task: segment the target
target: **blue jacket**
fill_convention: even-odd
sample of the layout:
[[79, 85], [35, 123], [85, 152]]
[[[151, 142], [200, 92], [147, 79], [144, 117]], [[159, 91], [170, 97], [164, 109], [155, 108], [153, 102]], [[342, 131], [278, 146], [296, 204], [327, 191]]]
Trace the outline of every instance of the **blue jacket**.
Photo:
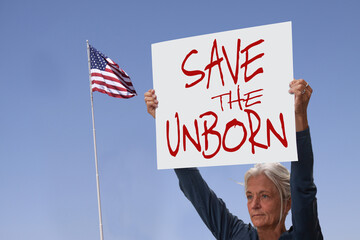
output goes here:
[[[298, 162], [291, 162], [291, 180], [290, 178], [292, 205], [291, 209], [292, 213], [292, 221], [293, 225], [289, 231], [283, 233], [279, 239], [282, 240], [294, 239], [301, 240], [318, 240], [323, 239], [317, 213], [316, 188], [313, 179], [313, 155], [309, 129], [296, 133], [297, 138]], [[222, 199], [218, 198], [214, 192], [210, 189], [197, 168], [189, 168], [185, 169], [176, 169], [175, 171], [178, 177], [181, 190], [191, 202], [204, 222], [210, 230], [216, 239], [228, 240], [232, 239], [237, 240], [254, 240], [258, 239], [257, 230], [250, 224], [246, 224], [235, 216], [230, 213]]]

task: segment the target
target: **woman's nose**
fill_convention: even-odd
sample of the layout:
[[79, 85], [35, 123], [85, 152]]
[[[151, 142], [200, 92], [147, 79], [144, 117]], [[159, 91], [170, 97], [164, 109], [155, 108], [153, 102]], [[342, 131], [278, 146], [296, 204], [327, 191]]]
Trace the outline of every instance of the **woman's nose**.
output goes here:
[[253, 199], [252, 204], [252, 206], [250, 206], [254, 209], [256, 209], [260, 208], [260, 198], [259, 198], [255, 196]]

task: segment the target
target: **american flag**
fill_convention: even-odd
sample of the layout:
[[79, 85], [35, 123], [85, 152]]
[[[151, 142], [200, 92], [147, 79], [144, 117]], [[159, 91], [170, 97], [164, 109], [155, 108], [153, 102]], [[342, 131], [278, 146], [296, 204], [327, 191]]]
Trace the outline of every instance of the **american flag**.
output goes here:
[[89, 44], [90, 61], [91, 87], [93, 92], [96, 91], [107, 94], [107, 95], [118, 98], [131, 98], [137, 94], [133, 86], [130, 78], [125, 71], [118, 66], [118, 65], [105, 55], [97, 50]]

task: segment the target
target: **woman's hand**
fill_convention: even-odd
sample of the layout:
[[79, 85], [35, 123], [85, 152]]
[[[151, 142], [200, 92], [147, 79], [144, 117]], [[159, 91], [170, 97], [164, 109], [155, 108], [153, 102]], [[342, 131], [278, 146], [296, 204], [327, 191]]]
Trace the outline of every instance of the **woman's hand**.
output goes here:
[[156, 116], [156, 109], [158, 106], [157, 95], [156, 97], [155, 91], [154, 89], [150, 89], [144, 94], [144, 98], [147, 108], [148, 113], [155, 118]]
[[290, 83], [289, 87], [290, 85], [289, 93], [294, 94], [295, 100], [295, 112], [296, 130], [297, 132], [302, 131], [308, 128], [307, 113], [307, 107], [313, 91], [311, 87], [309, 85], [305, 80], [301, 79], [297, 80], [295, 79]]

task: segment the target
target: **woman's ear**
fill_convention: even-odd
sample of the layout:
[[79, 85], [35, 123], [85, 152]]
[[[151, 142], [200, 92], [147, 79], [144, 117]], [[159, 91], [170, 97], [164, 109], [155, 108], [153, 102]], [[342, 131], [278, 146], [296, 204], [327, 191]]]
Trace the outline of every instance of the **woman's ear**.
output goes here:
[[286, 201], [285, 210], [286, 216], [291, 208], [291, 197]]

